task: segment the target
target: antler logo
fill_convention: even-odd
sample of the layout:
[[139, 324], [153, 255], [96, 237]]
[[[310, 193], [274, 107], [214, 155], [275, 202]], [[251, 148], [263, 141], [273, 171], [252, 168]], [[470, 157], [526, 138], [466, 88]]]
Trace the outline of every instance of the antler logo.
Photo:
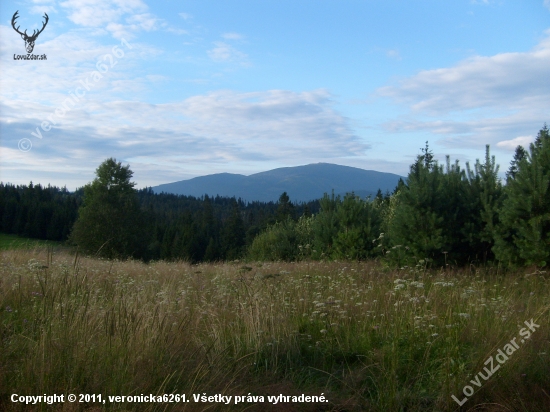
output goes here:
[[16, 11], [13, 16], [11, 22], [13, 27], [16, 32], [20, 34], [22, 38], [25, 42], [25, 46], [28, 53], [32, 53], [34, 48], [35, 42], [39, 34], [43, 31], [47, 24], [49, 19], [48, 14], [44, 13], [45, 22], [43, 23], [43, 27], [39, 31], [33, 30], [33, 34], [31, 36], [27, 35], [27, 30], [24, 32], [19, 31], [19, 26], [15, 28], [16, 20], [18, 17], [18, 11]]

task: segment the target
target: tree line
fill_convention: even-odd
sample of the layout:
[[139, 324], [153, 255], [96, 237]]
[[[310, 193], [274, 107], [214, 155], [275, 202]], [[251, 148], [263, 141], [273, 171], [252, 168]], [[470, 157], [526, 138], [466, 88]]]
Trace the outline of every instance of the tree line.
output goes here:
[[31, 183], [27, 185], [18, 186], [0, 183], [0, 232], [19, 235], [38, 239], [60, 241], [67, 239], [78, 216], [78, 209], [83, 199], [77, 194], [69, 192], [66, 188], [60, 188], [49, 185], [45, 187]]
[[163, 193], [157, 194], [150, 188], [135, 190], [131, 170], [112, 159], [107, 159], [96, 171], [96, 180], [72, 193], [65, 188], [36, 185], [16, 185], [0, 183], [0, 232], [39, 239], [68, 242], [79, 246], [81, 251], [94, 255], [110, 258], [134, 258], [146, 260], [185, 260], [193, 262], [237, 259], [243, 257], [256, 235], [277, 221], [317, 212], [319, 208], [319, 201], [296, 204], [291, 203], [285, 192], [277, 202], [246, 202], [241, 199], [206, 195], [200, 198]]
[[378, 258], [397, 266], [424, 264], [444, 265], [449, 264], [461, 265], [497, 261], [509, 266], [528, 265], [546, 266], [550, 261], [550, 134], [545, 124], [528, 149], [518, 146], [506, 176], [505, 185], [498, 177], [499, 168], [487, 145], [484, 162], [477, 160], [473, 167], [467, 163], [463, 169], [458, 161], [452, 162], [448, 156], [444, 165], [437, 162], [427, 144], [410, 167], [406, 181], [400, 181], [393, 194], [383, 196], [380, 190], [374, 199], [361, 199], [352, 193], [343, 198], [326, 195], [320, 201], [320, 212], [312, 216], [277, 222], [255, 238], [249, 249], [249, 257], [259, 260], [291, 260], [303, 258], [354, 259]]
[[0, 231], [39, 239], [66, 240], [88, 253], [109, 258], [136, 258], [146, 260], [181, 259], [193, 262], [227, 260], [245, 258], [257, 260], [344, 259], [383, 259], [390, 264], [401, 266], [421, 263], [462, 265], [496, 260], [510, 266], [527, 265], [546, 266], [550, 259], [550, 134], [545, 124], [528, 148], [518, 146], [503, 183], [498, 176], [499, 168], [487, 145], [484, 160], [463, 166], [447, 157], [445, 164], [438, 164], [427, 143], [410, 168], [407, 178], [399, 182], [393, 193], [378, 193], [373, 199], [362, 199], [352, 193], [343, 197], [327, 194], [316, 202], [293, 204], [284, 192], [277, 202], [245, 202], [240, 199], [205, 196], [201, 198], [168, 194], [156, 194], [150, 189], [135, 190], [130, 167], [109, 158], [98, 167], [95, 180], [72, 194], [65, 188], [0, 184]]

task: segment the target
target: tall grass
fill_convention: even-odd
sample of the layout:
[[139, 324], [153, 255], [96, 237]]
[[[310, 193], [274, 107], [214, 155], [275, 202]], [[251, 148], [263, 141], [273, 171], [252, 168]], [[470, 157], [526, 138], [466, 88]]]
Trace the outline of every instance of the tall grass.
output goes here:
[[[309, 410], [356, 411], [550, 410], [550, 320], [550, 282], [546, 274], [532, 270], [503, 274], [494, 269], [430, 270], [420, 267], [387, 270], [372, 262], [232, 263], [223, 264], [151, 263], [107, 261], [36, 249], [2, 252], [0, 271], [0, 410], [152, 410]], [[11, 393], [23, 395], [84, 393], [105, 395], [176, 394], [268, 395], [323, 394], [331, 401], [325, 404], [241, 404], [233, 406], [214, 404], [77, 404], [26, 406], [9, 401]], [[484, 361], [518, 334], [525, 321], [533, 319], [540, 327], [460, 409], [450, 395], [463, 399], [462, 388], [485, 366]]]

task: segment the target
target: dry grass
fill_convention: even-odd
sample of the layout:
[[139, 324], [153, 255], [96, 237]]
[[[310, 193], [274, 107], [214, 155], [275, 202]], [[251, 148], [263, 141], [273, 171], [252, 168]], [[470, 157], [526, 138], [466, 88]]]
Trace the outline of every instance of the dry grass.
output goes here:
[[[420, 267], [389, 271], [372, 262], [233, 263], [213, 264], [114, 262], [73, 256], [65, 252], [50, 253], [42, 249], [2, 252], [0, 272], [0, 410], [87, 410], [193, 411], [197, 410], [354, 411], [450, 411], [460, 409], [450, 395], [463, 399], [462, 389], [484, 366], [484, 361], [513, 338], [518, 337], [524, 321], [532, 319], [541, 326], [464, 405], [461, 410], [512, 411], [550, 410], [550, 320], [550, 281], [546, 275], [532, 270], [502, 275], [491, 269], [428, 271]], [[167, 404], [71, 404], [31, 407], [9, 402], [11, 393], [23, 395], [86, 393], [106, 396], [172, 393], [242, 395], [319, 395], [323, 392], [330, 402], [325, 404], [294, 404], [244, 403], [231, 407], [205, 403]]]

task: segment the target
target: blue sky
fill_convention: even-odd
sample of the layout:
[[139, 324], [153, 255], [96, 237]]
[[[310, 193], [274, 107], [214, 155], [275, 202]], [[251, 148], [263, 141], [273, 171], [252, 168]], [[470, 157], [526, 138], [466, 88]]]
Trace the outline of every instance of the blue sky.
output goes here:
[[[326, 162], [406, 175], [410, 165], [427, 140], [441, 162], [447, 154], [464, 164], [484, 157], [485, 144], [490, 144], [504, 175], [517, 144], [528, 145], [545, 122], [550, 123], [550, 0], [452, 0], [336, 0], [176, 1], [110, 0], [2, 0], [0, 7], [0, 181], [18, 184], [49, 183], [74, 189], [94, 179], [95, 168], [108, 156], [131, 165], [138, 188], [219, 172], [250, 174], [279, 167]], [[42, 27], [44, 12], [50, 16], [47, 26], [37, 38], [33, 54], [47, 54], [47, 60], [16, 60], [14, 56], [26, 54], [24, 41], [11, 25], [12, 15], [19, 10], [16, 26], [29, 33]]]

